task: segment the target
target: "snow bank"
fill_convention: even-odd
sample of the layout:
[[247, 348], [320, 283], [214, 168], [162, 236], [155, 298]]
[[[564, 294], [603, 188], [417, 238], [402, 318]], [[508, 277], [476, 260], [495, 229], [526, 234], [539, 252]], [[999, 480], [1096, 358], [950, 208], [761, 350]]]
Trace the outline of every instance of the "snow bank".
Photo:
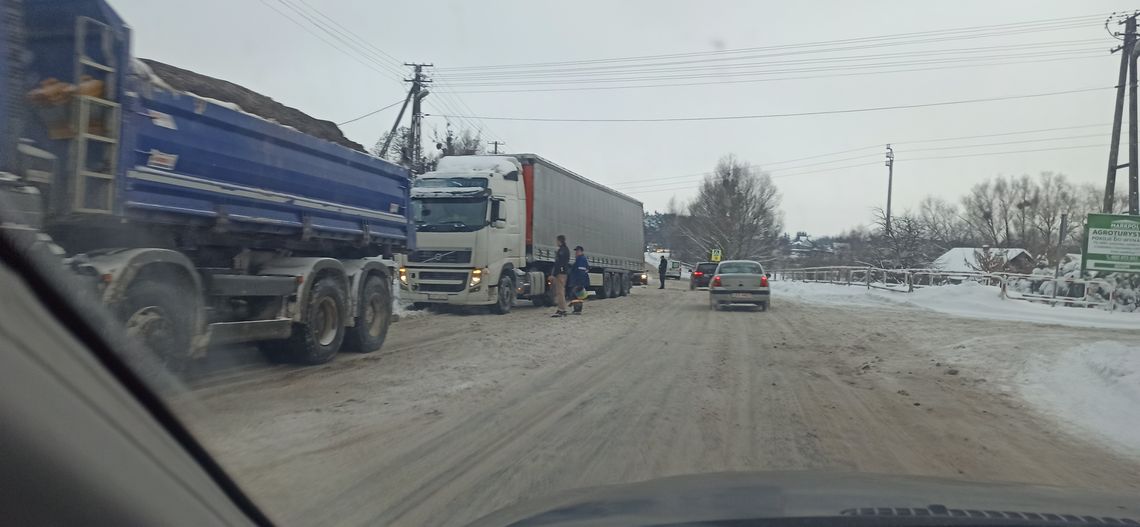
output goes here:
[[411, 309], [411, 302], [401, 299], [401, 289], [397, 279], [393, 279], [391, 286], [393, 295], [393, 313], [399, 319], [413, 318], [430, 314], [429, 310], [415, 310]]
[[997, 288], [970, 282], [961, 284], [918, 289], [913, 293], [894, 292], [857, 286], [779, 281], [773, 283], [773, 294], [777, 300], [783, 295], [807, 302], [842, 305], [917, 307], [962, 317], [1072, 326], [1117, 329], [1140, 329], [1140, 313], [1127, 313], [1059, 306], [1055, 307], [1026, 301], [1001, 299]]
[[1113, 341], [1101, 341], [1084, 345], [1048, 358], [1038, 356], [1018, 379], [1022, 396], [1041, 412], [1054, 417], [1060, 422], [1068, 424], [1076, 434], [1093, 433], [1106, 444], [1132, 456], [1137, 456], [1140, 451], [1140, 346]]

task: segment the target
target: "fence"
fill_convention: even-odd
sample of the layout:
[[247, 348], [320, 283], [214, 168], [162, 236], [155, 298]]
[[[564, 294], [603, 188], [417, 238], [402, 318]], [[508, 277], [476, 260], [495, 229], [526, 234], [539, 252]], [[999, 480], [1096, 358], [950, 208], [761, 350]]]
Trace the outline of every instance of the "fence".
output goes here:
[[[867, 266], [827, 266], [776, 270], [772, 276], [779, 280], [826, 283], [863, 287], [902, 293], [912, 293], [917, 289], [973, 282], [998, 287], [1002, 298], [1076, 307], [1099, 307], [1112, 310], [1115, 305], [1115, 286], [1110, 282], [1103, 280], [1013, 273], [955, 272], [936, 269], [886, 269]], [[1033, 293], [1052, 283], [1049, 294]]]

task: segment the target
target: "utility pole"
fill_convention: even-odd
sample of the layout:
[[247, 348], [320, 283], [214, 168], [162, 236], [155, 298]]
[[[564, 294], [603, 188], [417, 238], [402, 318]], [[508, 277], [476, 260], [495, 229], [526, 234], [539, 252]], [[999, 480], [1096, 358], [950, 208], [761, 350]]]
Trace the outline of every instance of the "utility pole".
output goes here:
[[405, 66], [413, 67], [413, 77], [404, 81], [412, 83], [410, 94], [412, 105], [412, 120], [408, 138], [407, 153], [408, 162], [413, 174], [419, 174], [423, 172], [423, 167], [421, 163], [422, 151], [422, 111], [421, 102], [430, 92], [423, 87], [432, 82], [423, 74], [423, 68], [433, 66], [433, 64], [415, 63], [405, 63]]
[[[1114, 116], [1102, 213], [1113, 213], [1117, 170], [1129, 166], [1129, 204], [1130, 214], [1136, 214], [1137, 172], [1137, 128], [1133, 121], [1137, 113], [1136, 66], [1136, 13], [1124, 19], [1125, 31], [1122, 45], [1111, 52], [1121, 51], [1121, 59], [1118, 77]], [[1119, 154], [1126, 85], [1129, 89], [1129, 113], [1130, 117], [1129, 132], [1129, 163], [1119, 165]]]
[[412, 92], [410, 89], [405, 99], [400, 111], [380, 151], [379, 157], [385, 158], [388, 150], [397, 131], [400, 123], [410, 100], [412, 96]]
[[886, 160], [885, 164], [888, 168], [888, 187], [886, 207], [885, 230], [887, 237], [891, 236], [892, 231], [891, 226], [891, 208], [893, 181], [893, 169], [894, 155], [893, 150], [890, 144], [886, 144]]
[[487, 143], [493, 145], [493, 154], [499, 154], [499, 146], [501, 145], [505, 145], [505, 143], [501, 141], [491, 141]]
[[1128, 167], [1129, 181], [1129, 215], [1135, 215], [1140, 214], [1140, 203], [1138, 203], [1138, 183], [1140, 183], [1140, 153], [1138, 153], [1138, 125], [1137, 121], [1138, 105], [1137, 99], [1138, 95], [1136, 32], [1136, 14], [1132, 14], [1126, 21], [1126, 36], [1131, 36], [1131, 45], [1124, 51], [1124, 56], [1128, 57], [1129, 65], [1129, 163]]

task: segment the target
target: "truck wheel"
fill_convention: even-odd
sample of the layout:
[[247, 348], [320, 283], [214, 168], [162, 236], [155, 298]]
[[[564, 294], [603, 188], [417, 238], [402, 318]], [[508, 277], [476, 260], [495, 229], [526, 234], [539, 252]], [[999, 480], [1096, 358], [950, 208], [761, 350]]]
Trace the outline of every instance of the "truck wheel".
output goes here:
[[610, 277], [609, 273], [603, 273], [603, 283], [601, 287], [596, 291], [596, 298], [600, 299], [604, 299], [609, 298], [611, 286], [610, 285]]
[[143, 279], [130, 285], [120, 309], [120, 315], [125, 325], [126, 333], [131, 343], [128, 349], [129, 359], [137, 372], [145, 378], [153, 378], [163, 370], [176, 374], [182, 373], [188, 364], [193, 330], [191, 323], [193, 316], [192, 310], [186, 302], [187, 294], [175, 285]]
[[381, 348], [389, 328], [392, 312], [392, 301], [389, 290], [384, 280], [371, 275], [364, 283], [359, 304], [360, 308], [355, 327], [348, 328], [346, 336], [345, 345], [348, 349], [362, 353], [372, 352]]
[[340, 349], [346, 333], [345, 321], [346, 309], [345, 293], [335, 279], [325, 276], [314, 283], [309, 293], [302, 322], [295, 324], [288, 345], [291, 357], [294, 361], [311, 365], [319, 364], [330, 361]]
[[492, 313], [501, 315], [509, 313], [516, 298], [516, 294], [514, 282], [506, 272], [504, 272], [498, 284], [497, 299], [496, 303], [491, 306]]
[[623, 277], [624, 291], [623, 296], [629, 296], [632, 291], [633, 281], [631, 276], [627, 273], [623, 273], [622, 276]]

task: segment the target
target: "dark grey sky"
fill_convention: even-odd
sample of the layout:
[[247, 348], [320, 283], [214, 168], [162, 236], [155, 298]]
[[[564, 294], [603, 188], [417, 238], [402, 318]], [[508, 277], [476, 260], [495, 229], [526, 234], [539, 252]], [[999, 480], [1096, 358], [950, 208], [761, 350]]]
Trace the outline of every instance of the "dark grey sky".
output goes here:
[[[900, 110], [747, 120], [656, 123], [574, 123], [479, 121], [485, 139], [505, 140], [510, 151], [534, 152], [643, 200], [647, 210], [663, 209], [671, 196], [683, 201], [694, 195], [697, 177], [678, 177], [710, 171], [719, 157], [729, 152], [771, 171], [784, 196], [787, 230], [826, 234], [868, 222], [871, 208], [885, 203], [886, 169], [881, 165], [882, 144], [896, 142], [895, 208], [906, 209], [929, 193], [955, 199], [976, 182], [994, 175], [1060, 171], [1075, 181], [1102, 183], [1107, 154], [1107, 146], [1118, 57], [1106, 52], [1115, 42], [1103, 31], [1103, 16], [1031, 32], [1025, 25], [979, 37], [866, 49], [835, 45], [836, 52], [755, 60], [824, 60], [811, 66], [840, 66], [835, 58], [870, 55], [869, 61], [938, 60], [923, 71], [819, 77], [840, 70], [784, 75], [809, 79], [628, 89], [491, 93], [470, 92], [593, 86], [597, 84], [539, 85], [512, 77], [517, 84], [446, 89], [445, 82], [462, 83], [461, 73], [447, 68], [728, 50], [1098, 15], [1135, 8], [1135, 3], [1115, 1], [783, 2], [582, 1], [569, 4], [520, 0], [493, 2], [405, 2], [286, 0], [301, 9], [313, 7], [397, 60], [434, 62], [440, 82], [426, 101], [428, 113], [518, 117], [643, 118], [789, 113], [900, 105], [1095, 88], [1103, 90], [1038, 98]], [[307, 23], [279, 0], [199, 0], [191, 4], [142, 0], [110, 0], [135, 30], [135, 53], [241, 84], [322, 119], [344, 121], [403, 98], [392, 57], [366, 59]], [[342, 127], [350, 138], [370, 146], [393, 121], [397, 107]], [[1096, 125], [1084, 128], [953, 141], [906, 142], [1075, 126]], [[984, 55], [1008, 64], [959, 68], [945, 67], [980, 63], [948, 61]], [[735, 63], [713, 61], [692, 66], [725, 65], [695, 72], [725, 76]], [[779, 162], [860, 147], [854, 152], [796, 162]], [[280, 13], [286, 13], [330, 42], [308, 33]], [[717, 77], [703, 77], [669, 82], [714, 82]], [[444, 118], [430, 117], [427, 124], [442, 129]], [[1039, 151], [987, 156], [981, 154], [1016, 150]], [[957, 148], [990, 143], [1010, 144]]]

